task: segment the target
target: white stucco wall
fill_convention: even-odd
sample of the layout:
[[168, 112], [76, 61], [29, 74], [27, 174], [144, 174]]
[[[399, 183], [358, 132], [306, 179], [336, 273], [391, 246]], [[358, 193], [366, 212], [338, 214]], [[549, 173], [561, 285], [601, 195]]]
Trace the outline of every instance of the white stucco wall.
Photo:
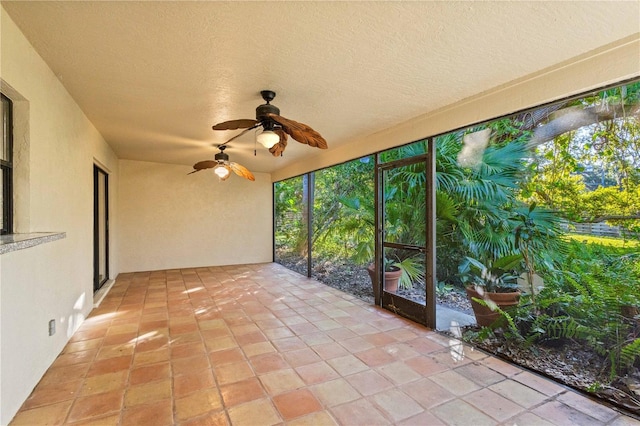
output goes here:
[[272, 180], [277, 181], [344, 162], [377, 152], [470, 125], [564, 98], [624, 80], [640, 76], [640, 33], [631, 36], [536, 73], [453, 104], [425, 114], [380, 132], [359, 138], [337, 148], [321, 152], [315, 156], [276, 171], [272, 175]]
[[[0, 424], [7, 424], [93, 306], [93, 164], [100, 163], [110, 174], [111, 226], [117, 226], [118, 159], [113, 152], [67, 92], [62, 84], [31, 46], [2, 8], [0, 26], [0, 77], [3, 91], [16, 100], [15, 119], [22, 123], [15, 131], [16, 150], [24, 150], [16, 164], [16, 231], [21, 232], [66, 232], [67, 238], [43, 245], [1, 255], [0, 268]], [[57, 334], [48, 337], [48, 322], [51, 318], [57, 321]], [[112, 277], [118, 274], [117, 256], [112, 256], [109, 269]], [[117, 247], [115, 233], [111, 234], [111, 251]]]
[[120, 160], [119, 210], [119, 264], [122, 272], [266, 262], [272, 261], [272, 195], [270, 175], [256, 172], [254, 183], [235, 175], [221, 183], [209, 169], [187, 176], [193, 169], [187, 166], [125, 160]]

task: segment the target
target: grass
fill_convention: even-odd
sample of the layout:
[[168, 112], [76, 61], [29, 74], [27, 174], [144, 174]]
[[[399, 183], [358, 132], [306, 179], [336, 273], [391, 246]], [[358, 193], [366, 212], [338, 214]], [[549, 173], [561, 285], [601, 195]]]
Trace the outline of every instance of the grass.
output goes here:
[[597, 245], [606, 248], [612, 249], [616, 254], [621, 255], [632, 253], [637, 253], [640, 249], [640, 240], [625, 240], [621, 238], [596, 236], [577, 234], [566, 234], [566, 238], [582, 243], [585, 243], [589, 245]]

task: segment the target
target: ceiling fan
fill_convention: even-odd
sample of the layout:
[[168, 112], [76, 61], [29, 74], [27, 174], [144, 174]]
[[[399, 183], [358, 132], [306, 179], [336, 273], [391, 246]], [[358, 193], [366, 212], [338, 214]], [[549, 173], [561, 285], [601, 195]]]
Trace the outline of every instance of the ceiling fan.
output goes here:
[[223, 181], [228, 179], [230, 176], [232, 171], [238, 175], [252, 181], [256, 181], [254, 175], [245, 167], [237, 163], [229, 161], [229, 155], [223, 152], [227, 147], [224, 145], [217, 146], [221, 151], [215, 155], [213, 160], [207, 160], [199, 162], [193, 165], [194, 170], [188, 174], [192, 174], [203, 170], [213, 168], [214, 173]]
[[289, 135], [298, 142], [322, 149], [327, 149], [327, 142], [320, 134], [305, 124], [288, 119], [279, 115], [281, 111], [275, 106], [270, 104], [277, 94], [273, 91], [267, 90], [260, 91], [262, 97], [267, 103], [256, 107], [256, 119], [245, 119], [233, 120], [220, 123], [213, 126], [213, 130], [229, 130], [246, 129], [226, 142], [221, 146], [223, 146], [251, 130], [263, 126], [263, 131], [257, 135], [256, 140], [266, 147], [275, 156], [281, 156], [287, 145], [287, 135]]

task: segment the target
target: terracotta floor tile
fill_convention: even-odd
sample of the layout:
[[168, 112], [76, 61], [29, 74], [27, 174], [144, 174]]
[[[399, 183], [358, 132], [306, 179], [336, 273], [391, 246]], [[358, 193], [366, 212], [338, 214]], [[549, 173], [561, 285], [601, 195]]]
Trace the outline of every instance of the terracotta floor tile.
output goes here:
[[510, 377], [521, 372], [521, 369], [513, 365], [494, 357], [487, 357], [480, 362], [484, 365], [498, 372], [507, 377]]
[[76, 364], [92, 362], [96, 355], [98, 351], [97, 347], [96, 349], [66, 353], [59, 355], [52, 365], [52, 367], [58, 367], [71, 365]]
[[191, 357], [207, 353], [204, 343], [201, 341], [173, 345], [173, 341], [170, 349], [170, 355], [172, 359]]
[[323, 404], [325, 406], [330, 407], [342, 404], [362, 398], [360, 395], [345, 379], [341, 378], [332, 381], [320, 383], [309, 388]]
[[396, 389], [389, 390], [385, 390], [374, 395], [369, 398], [367, 398], [389, 418], [396, 422], [412, 417], [424, 411], [424, 409], [414, 400], [406, 394]]
[[480, 389], [480, 387], [472, 381], [459, 374], [452, 370], [448, 370], [431, 376], [428, 378], [441, 386], [445, 388], [450, 392], [458, 396], [465, 395], [476, 390]]
[[392, 363], [396, 360], [388, 353], [384, 350], [379, 348], [373, 348], [368, 350], [362, 351], [355, 354], [358, 358], [366, 364], [371, 367], [376, 367]]
[[354, 422], [354, 419], [357, 419], [357, 423], [363, 425], [368, 425], [372, 426], [379, 425], [387, 425], [391, 423], [375, 406], [365, 399], [360, 399], [332, 408], [331, 411], [341, 424], [348, 425]]
[[287, 426], [337, 426], [338, 424], [333, 418], [327, 411], [318, 411], [302, 417], [295, 419], [291, 421], [287, 422]]
[[220, 391], [226, 407], [230, 407], [236, 405], [246, 402], [264, 397], [265, 393], [260, 381], [255, 377], [253, 377], [248, 379], [230, 384], [221, 386]]
[[175, 376], [173, 383], [173, 398], [180, 398], [193, 392], [215, 387], [215, 383], [214, 382], [213, 375], [210, 369], [204, 369], [206, 370], [194, 371], [186, 374]]
[[173, 424], [173, 414], [172, 399], [166, 399], [161, 401], [149, 404], [128, 408], [123, 412], [121, 425], [125, 426], [129, 425], [133, 426], [142, 425], [168, 425]]
[[138, 330], [139, 324], [135, 323], [131, 323], [127, 320], [125, 324], [117, 325], [110, 326], [106, 334], [107, 335], [112, 335], [116, 334], [138, 332]]
[[225, 426], [229, 425], [228, 417], [226, 411], [218, 411], [216, 412], [210, 412], [200, 417], [190, 420], [185, 421], [180, 424], [182, 426]]
[[416, 381], [408, 383], [400, 387], [401, 390], [408, 395], [425, 408], [429, 409], [433, 407], [454, 399], [456, 396], [447, 390], [446, 387], [442, 387], [427, 378], [424, 378]]
[[328, 343], [325, 343], [312, 346], [312, 348], [322, 359], [327, 360], [333, 358], [345, 356], [349, 354], [349, 353], [343, 346], [336, 342], [332, 342]]
[[[525, 412], [524, 414], [520, 415], [509, 421], [509, 423], [520, 426], [554, 426], [553, 424], [541, 418], [530, 412]], [[617, 426], [622, 426], [621, 424]]]
[[127, 356], [132, 356], [134, 352], [135, 345], [131, 344], [115, 344], [117, 345], [102, 346], [99, 350], [96, 356], [96, 360], [102, 360], [112, 358]]
[[256, 331], [258, 332], [253, 332], [245, 334], [235, 336], [235, 339], [238, 345], [243, 346], [256, 343], [265, 342], [269, 339], [260, 331]]
[[211, 412], [216, 412], [222, 409], [222, 400], [217, 389], [208, 389], [192, 393], [185, 397], [181, 398], [175, 400], [175, 415], [178, 421], [182, 422], [186, 420], [205, 415]]
[[125, 394], [124, 404], [127, 408], [138, 405], [158, 402], [171, 397], [171, 380], [168, 379], [164, 380], [155, 381], [128, 387]]
[[79, 396], [85, 396], [123, 389], [126, 387], [128, 375], [129, 371], [120, 371], [118, 372], [108, 373], [85, 378], [79, 391]]
[[121, 419], [121, 415], [118, 411], [118, 413], [111, 414], [71, 423], [69, 422], [65, 423], [65, 425], [74, 426], [121, 426], [120, 417]]
[[[582, 395], [572, 392], [566, 392], [557, 397], [556, 400], [577, 410], [603, 422], [608, 422], [617, 416], [618, 413], [612, 409], [596, 402]], [[549, 389], [550, 387], [543, 386], [542, 389]], [[540, 390], [540, 387], [536, 386], [536, 389]], [[513, 378], [516, 379], [517, 375]]]
[[276, 352], [276, 348], [272, 344], [271, 342], [258, 342], [260, 343], [255, 343], [247, 345], [242, 347], [242, 350], [247, 357], [253, 357], [259, 355]]
[[205, 338], [205, 343], [207, 350], [211, 352], [235, 348], [238, 347], [238, 344], [234, 338], [228, 335], [223, 336], [212, 339]]
[[273, 403], [283, 419], [286, 421], [318, 411], [322, 411], [322, 406], [311, 392], [307, 389], [300, 389], [273, 397]]
[[325, 333], [321, 332], [316, 332], [314, 333], [304, 334], [299, 336], [301, 340], [303, 340], [306, 344], [310, 346], [314, 346], [323, 344], [332, 343], [335, 341]]
[[250, 363], [257, 374], [262, 374], [277, 370], [286, 369], [291, 367], [280, 353], [270, 353], [268, 354], [261, 355], [255, 356], [250, 358]]
[[485, 388], [472, 393], [463, 397], [463, 399], [473, 405], [481, 411], [493, 418], [501, 422], [502, 422], [523, 412], [524, 408], [517, 404], [490, 390]]
[[346, 380], [357, 390], [364, 396], [369, 396], [387, 389], [394, 387], [392, 383], [373, 370], [366, 370], [346, 377]]
[[91, 418], [104, 416], [108, 414], [120, 411], [122, 407], [124, 389], [117, 390], [105, 393], [101, 393], [84, 397], [80, 397], [75, 400], [68, 417], [68, 422], [72, 422], [90, 419]]
[[157, 320], [145, 322], [141, 322], [139, 328], [139, 333], [142, 334], [151, 331], [157, 330], [163, 328], [168, 328], [168, 320], [164, 319], [162, 320]]
[[298, 315], [294, 315], [283, 318], [281, 318], [281, 321], [288, 326], [290, 326], [298, 324], [308, 323], [308, 321], [304, 318]]
[[169, 338], [162, 334], [159, 334], [155, 331], [146, 334], [146, 335], [138, 337], [137, 342], [135, 346], [135, 350], [137, 353], [142, 352], [151, 351], [159, 349], [169, 347]]
[[298, 367], [295, 369], [298, 374], [306, 384], [310, 385], [329, 381], [340, 377], [338, 373], [325, 362], [319, 362]]
[[337, 371], [341, 376], [345, 376], [367, 370], [369, 367], [360, 360], [353, 355], [347, 355], [340, 357], [334, 358], [327, 360], [327, 363]]
[[91, 377], [104, 374], [117, 372], [120, 371], [129, 370], [131, 366], [133, 358], [132, 354], [124, 356], [109, 358], [98, 360], [92, 363], [87, 373], [86, 377]]
[[51, 368], [46, 372], [40, 382], [41, 385], [45, 385], [61, 383], [68, 381], [71, 381], [84, 378], [90, 366], [90, 363], [85, 363], [81, 364], [73, 364], [73, 365]]
[[172, 349], [182, 346], [190, 344], [203, 344], [203, 338], [200, 331], [192, 331], [194, 332], [185, 333], [173, 336], [174, 335], [170, 335], [170, 344]]
[[293, 337], [294, 333], [287, 327], [278, 327], [264, 330], [264, 335], [270, 340], [279, 339], [289, 337]]
[[582, 426], [601, 425], [603, 422], [588, 415], [576, 409], [566, 405], [558, 401], [551, 401], [532, 410], [532, 413], [554, 424], [560, 425], [563, 424], [573, 424]]
[[63, 423], [72, 404], [72, 400], [66, 401], [31, 409], [24, 409], [18, 412], [12, 421], [10, 425], [19, 426], [29, 426], [49, 424], [50, 425], [58, 425]]
[[189, 323], [185, 323], [172, 325], [172, 323], [169, 324], [169, 332], [172, 337], [176, 337], [182, 334], [188, 334], [194, 332], [199, 331], [199, 328], [196, 322], [190, 322]]
[[237, 362], [245, 360], [243, 352], [238, 348], [233, 348], [231, 349], [216, 351], [209, 353], [209, 358], [213, 367], [224, 364], [229, 363]]
[[370, 334], [363, 336], [363, 339], [375, 346], [378, 347], [384, 346], [396, 342], [396, 339], [386, 333], [377, 332], [379, 333]]
[[75, 341], [92, 339], [100, 337], [104, 337], [105, 334], [110, 325], [110, 320], [100, 321], [91, 321], [90, 322], [88, 318], [76, 331], [76, 333], [68, 340], [71, 342], [75, 342]]
[[[398, 423], [399, 426], [414, 426], [418, 425], [439, 426], [446, 426], [446, 424], [431, 413], [427, 411], [423, 411], [423, 412], [415, 416], [406, 419]], [[522, 426], [518, 423], [515, 423], [519, 426]]]
[[547, 397], [541, 393], [534, 390], [518, 382], [511, 380], [505, 380], [488, 387], [493, 391], [509, 399], [526, 408], [530, 408], [543, 402]]
[[39, 384], [23, 404], [23, 409], [30, 409], [42, 406], [69, 400], [71, 400], [77, 396], [83, 381], [82, 379], [78, 379], [70, 381], [48, 385], [48, 386]]
[[123, 344], [131, 343], [135, 343], [135, 339], [137, 338], [138, 334], [137, 332], [130, 332], [126, 333], [116, 334], [111, 335], [107, 335], [103, 340], [103, 345], [108, 346]]
[[505, 379], [505, 376], [479, 363], [473, 363], [455, 369], [455, 371], [479, 385], [485, 387], [499, 382]]
[[431, 413], [449, 425], [457, 425], [461, 426], [472, 425], [495, 425], [497, 422], [471, 405], [461, 400], [454, 400], [431, 409]]
[[285, 358], [290, 365], [295, 368], [300, 366], [314, 363], [320, 361], [321, 359], [313, 350], [307, 347], [303, 349], [295, 350], [284, 353]]
[[173, 359], [171, 361], [171, 365], [172, 371], [174, 376], [181, 374], [187, 374], [191, 372], [205, 369], [210, 367], [208, 357], [204, 355], [199, 355], [193, 357]]
[[131, 371], [129, 380], [131, 385], [136, 385], [158, 380], [169, 379], [171, 374], [171, 367], [169, 362], [163, 362], [131, 369]]
[[232, 424], [243, 425], [256, 425], [267, 426], [281, 423], [282, 420], [270, 400], [265, 398], [263, 399], [252, 401], [229, 408], [228, 412]]
[[288, 326], [295, 335], [300, 336], [307, 334], [317, 333], [319, 331], [317, 326], [305, 320], [305, 322], [297, 324], [292, 324]]
[[439, 363], [434, 359], [428, 356], [420, 356], [413, 358], [409, 359], [404, 363], [423, 376], [428, 376], [444, 371], [448, 369], [446, 366]]
[[304, 382], [293, 369], [283, 369], [260, 375], [259, 378], [269, 395], [272, 396], [296, 389], [304, 387]]
[[306, 343], [298, 337], [289, 337], [287, 338], [278, 339], [271, 341], [271, 342], [278, 351], [283, 352], [294, 350], [303, 349], [307, 347]]
[[342, 327], [344, 328], [339, 328], [327, 331], [326, 330], [326, 334], [334, 340], [338, 342], [355, 338], [359, 336], [355, 333], [349, 329]]
[[434, 341], [425, 337], [418, 337], [418, 338], [404, 342], [411, 347], [419, 353], [423, 355], [428, 354], [439, 351], [443, 349], [441, 345]]
[[170, 355], [169, 348], [163, 348], [152, 351], [143, 352], [134, 354], [133, 366], [135, 367], [163, 362], [164, 361], [169, 361]]
[[553, 396], [565, 391], [565, 388], [551, 381], [531, 372], [523, 371], [510, 377], [513, 379], [548, 396]]
[[374, 345], [368, 342], [361, 337], [356, 337], [348, 339], [339, 341], [339, 342], [345, 349], [351, 353], [356, 353], [372, 349], [374, 349]]
[[244, 361], [226, 364], [215, 367], [214, 372], [218, 384], [223, 385], [241, 381], [255, 376], [253, 371], [248, 362]]
[[63, 351], [64, 353], [68, 353], [88, 350], [95, 349], [99, 348], [102, 344], [104, 338], [96, 338], [98, 339], [85, 340], [77, 342], [68, 343], [65, 347]]

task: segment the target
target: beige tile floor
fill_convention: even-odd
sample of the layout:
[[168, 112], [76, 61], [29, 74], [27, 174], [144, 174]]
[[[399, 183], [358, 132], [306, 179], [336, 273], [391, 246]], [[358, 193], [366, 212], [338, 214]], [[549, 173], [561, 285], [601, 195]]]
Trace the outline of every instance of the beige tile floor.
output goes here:
[[95, 309], [69, 342], [12, 421], [13, 425], [62, 424], [103, 425], [269, 425], [276, 424], [299, 425], [491, 425], [585, 425], [598, 424], [621, 425], [640, 424], [635, 420], [561, 386], [370, 305], [354, 297], [301, 276], [274, 263], [122, 274], [99, 308]]

